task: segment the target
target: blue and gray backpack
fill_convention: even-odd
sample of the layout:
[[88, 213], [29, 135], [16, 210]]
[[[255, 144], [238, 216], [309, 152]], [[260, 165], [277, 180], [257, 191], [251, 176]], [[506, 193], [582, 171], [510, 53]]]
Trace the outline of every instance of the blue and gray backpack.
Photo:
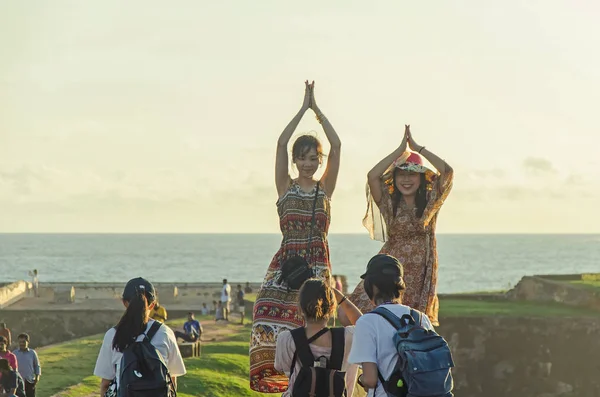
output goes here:
[[393, 373], [386, 381], [378, 370], [378, 376], [386, 392], [389, 397], [452, 397], [453, 381], [451, 370], [454, 366], [451, 352], [447, 343], [442, 337], [433, 330], [429, 330], [421, 326], [421, 314], [411, 308], [410, 315], [406, 314], [400, 318], [384, 307], [378, 307], [370, 312], [382, 316], [396, 329], [393, 339], [394, 344], [398, 353], [398, 358]]

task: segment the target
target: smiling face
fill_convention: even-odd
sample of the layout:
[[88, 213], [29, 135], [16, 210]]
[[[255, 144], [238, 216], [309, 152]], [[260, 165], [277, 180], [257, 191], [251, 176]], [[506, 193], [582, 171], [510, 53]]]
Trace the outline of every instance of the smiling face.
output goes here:
[[419, 188], [421, 184], [421, 175], [420, 173], [396, 169], [394, 173], [394, 182], [396, 187], [400, 193], [404, 196], [414, 196]]
[[303, 153], [299, 156], [294, 159], [294, 163], [298, 170], [300, 176], [306, 178], [312, 178], [315, 173], [318, 169], [321, 163], [319, 154], [315, 148], [310, 148]]
[[6, 352], [7, 348], [7, 340], [4, 338], [0, 338], [0, 352]]
[[298, 170], [300, 178], [307, 178], [311, 179], [320, 166], [322, 161], [323, 154], [321, 145], [319, 141], [316, 137], [309, 135], [301, 135], [294, 143], [292, 150], [292, 160]]

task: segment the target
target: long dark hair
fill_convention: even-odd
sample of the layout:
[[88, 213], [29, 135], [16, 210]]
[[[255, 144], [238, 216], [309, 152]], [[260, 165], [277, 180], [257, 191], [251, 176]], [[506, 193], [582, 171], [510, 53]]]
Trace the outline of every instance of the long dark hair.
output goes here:
[[125, 350], [129, 345], [135, 341], [137, 337], [145, 331], [147, 323], [147, 315], [148, 307], [154, 300], [154, 296], [148, 293], [143, 289], [139, 289], [133, 297], [128, 302], [127, 309], [116, 326], [116, 330], [112, 345], [115, 350], [121, 352]]
[[321, 279], [312, 278], [305, 281], [299, 291], [299, 304], [303, 312], [308, 319], [316, 321], [324, 320], [328, 320], [335, 310], [336, 304], [335, 296], [333, 291], [327, 283]]
[[[420, 185], [417, 191], [415, 196], [416, 214], [417, 218], [421, 218], [427, 205], [428, 201], [428, 183], [424, 173], [420, 173]], [[399, 204], [402, 199], [402, 194], [399, 190], [396, 185], [396, 175], [399, 168], [394, 168], [393, 172], [392, 181], [393, 189], [392, 198], [393, 212], [394, 218], [397, 213], [397, 209]]]

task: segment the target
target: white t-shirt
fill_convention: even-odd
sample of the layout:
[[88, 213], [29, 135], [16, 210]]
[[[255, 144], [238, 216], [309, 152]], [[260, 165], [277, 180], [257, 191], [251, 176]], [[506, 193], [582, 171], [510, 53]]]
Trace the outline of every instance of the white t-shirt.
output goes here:
[[227, 302], [231, 301], [231, 288], [229, 284], [224, 284], [226, 285], [223, 285], [221, 296], [221, 302]]
[[[176, 377], [181, 376], [186, 374], [185, 366], [178, 347], [174, 333], [169, 327], [162, 325], [151, 340], [151, 344], [156, 347], [164, 360], [171, 376]], [[99, 353], [94, 371], [94, 375], [104, 379], [110, 380], [114, 379], [119, 370], [122, 353], [115, 350], [112, 347], [113, 340], [116, 330], [112, 327], [106, 333]], [[150, 320], [147, 325], [145, 333], [147, 332], [155, 320]], [[138, 336], [137, 341], [142, 341], [144, 337], [143, 333], [142, 335]]]
[[[376, 314], [365, 314], [358, 319], [355, 326], [354, 341], [348, 360], [350, 363], [361, 364], [367, 362], [376, 364], [384, 379], [388, 379], [393, 372], [398, 356], [396, 349], [393, 342], [393, 337], [396, 331], [394, 327], [384, 318]], [[399, 317], [405, 314], [410, 314], [410, 307], [398, 304], [386, 304], [381, 307], [384, 307]], [[381, 383], [378, 380], [377, 395], [373, 396], [373, 389], [369, 389], [368, 397], [388, 397]], [[433, 330], [433, 327], [428, 317], [421, 312], [421, 324], [424, 328]]]
[[[282, 397], [287, 397], [291, 396], [291, 392], [296, 378], [301, 368], [301, 364], [299, 359], [296, 360], [294, 372], [290, 378], [291, 365], [296, 348], [291, 332], [286, 330], [280, 333], [277, 338], [274, 365], [275, 369], [285, 373], [289, 378], [289, 387], [287, 391], [282, 394]], [[353, 340], [354, 326], [345, 327], [345, 341], [344, 354], [341, 371], [346, 372], [346, 387], [348, 392], [348, 396], [352, 396], [356, 381], [358, 370], [358, 366], [348, 364], [348, 356], [351, 350]], [[326, 347], [309, 344], [314, 357], [326, 356], [330, 360], [331, 352], [331, 347]]]

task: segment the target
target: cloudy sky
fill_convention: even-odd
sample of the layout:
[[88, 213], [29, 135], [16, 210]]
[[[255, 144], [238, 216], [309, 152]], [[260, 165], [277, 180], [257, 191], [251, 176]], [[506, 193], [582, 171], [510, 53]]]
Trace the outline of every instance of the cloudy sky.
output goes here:
[[[411, 124], [416, 141], [447, 160], [456, 170], [455, 188], [440, 216], [439, 233], [600, 233], [600, 155], [600, 120], [597, 113], [600, 100], [600, 5], [594, 1], [488, 1], [419, 2], [311, 1], [182, 1], [171, 3], [152, 1], [58, 1], [48, 2], [13, 1], [0, 4], [0, 232], [278, 232], [273, 166], [277, 136], [301, 106], [304, 79], [316, 80], [316, 99], [339, 133], [343, 143], [341, 172], [333, 201], [332, 233], [364, 232], [360, 223], [365, 210], [364, 185], [369, 168], [398, 145], [405, 123]], [[298, 128], [298, 133], [313, 131], [324, 137], [310, 110]]]

